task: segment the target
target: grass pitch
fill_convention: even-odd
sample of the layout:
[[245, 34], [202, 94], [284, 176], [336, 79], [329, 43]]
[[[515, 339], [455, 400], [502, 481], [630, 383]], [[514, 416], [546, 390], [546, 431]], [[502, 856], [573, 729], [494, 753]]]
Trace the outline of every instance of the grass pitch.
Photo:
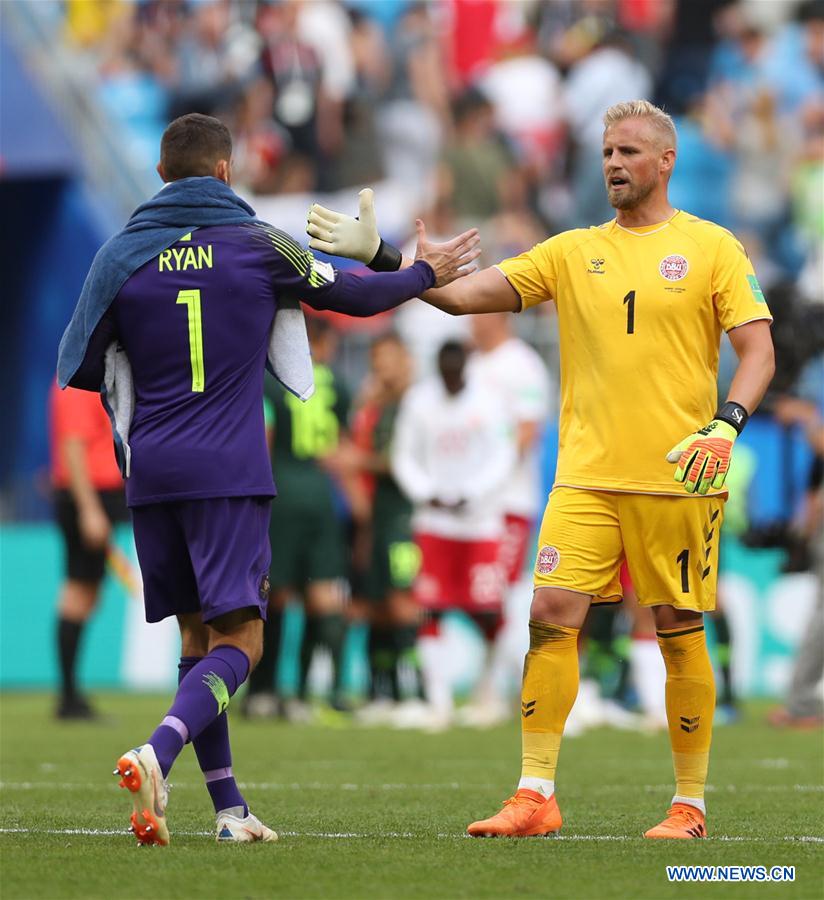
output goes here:
[[[2, 806], [0, 813], [0, 893], [4, 900], [23, 898], [356, 898], [561, 898], [774, 897], [821, 898], [824, 894], [823, 761], [821, 734], [774, 732], [760, 722], [764, 710], [752, 708], [743, 723], [716, 729], [711, 768], [709, 840], [654, 843], [641, 838], [642, 831], [662, 818], [673, 790], [667, 739], [603, 729], [566, 741], [561, 754], [558, 795], [565, 822], [559, 839], [473, 840], [463, 836], [467, 822], [493, 812], [514, 787], [520, 761], [517, 723], [487, 732], [456, 730], [439, 736], [366, 728], [299, 726], [232, 719], [235, 770], [254, 812], [282, 836], [275, 845], [217, 846], [213, 839], [214, 817], [193, 753], [188, 747], [174, 768], [169, 812], [172, 846], [138, 849], [126, 829], [132, 802], [109, 772], [121, 751], [145, 739], [168, 705], [168, 697], [107, 696], [98, 701], [107, 721], [93, 724], [55, 723], [50, 697], [16, 694], [0, 699]], [[677, 863], [711, 865], [795, 865], [796, 883], [668, 884], [664, 866]]]

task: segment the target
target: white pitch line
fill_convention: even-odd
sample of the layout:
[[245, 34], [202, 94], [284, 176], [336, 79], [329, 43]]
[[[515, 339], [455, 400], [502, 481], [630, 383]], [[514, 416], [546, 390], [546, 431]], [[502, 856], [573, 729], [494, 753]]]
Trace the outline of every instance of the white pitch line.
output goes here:
[[[359, 783], [285, 782], [238, 782], [238, 786], [243, 790], [285, 791], [321, 790], [325, 791], [340, 790], [350, 792], [362, 790], [378, 790], [393, 791], [422, 789], [429, 790], [489, 789], [489, 783], [410, 783]], [[43, 789], [78, 790], [110, 789], [117, 786], [117, 782], [113, 780], [107, 783], [105, 778], [98, 782], [76, 783], [72, 782], [44, 781], [0, 782], [0, 790], [39, 790]], [[176, 790], [202, 789], [203, 782], [170, 782], [169, 787]]]
[[[307, 832], [281, 831], [279, 836], [288, 837], [340, 840], [363, 839], [425, 839], [431, 835], [407, 832], [375, 832], [369, 833], [347, 832]], [[0, 834], [87, 836], [130, 836], [130, 831], [118, 829], [95, 829], [87, 828], [47, 829], [11, 827], [0, 829]], [[604, 835], [572, 834], [570, 835], [556, 835], [546, 839], [550, 841], [573, 842], [628, 842], [645, 840], [641, 835]], [[706, 841], [761, 844], [776, 842], [771, 839], [721, 835], [708, 837]], [[815, 843], [824, 843], [824, 837], [814, 836], [786, 836], [775, 839], [782, 842]], [[172, 833], [177, 836], [212, 837], [213, 831], [176, 831]], [[440, 839], [472, 839], [464, 833], [439, 833], [434, 836]]]
[[[623, 841], [644, 840], [640, 835], [636, 837], [621, 835], [557, 835], [551, 840], [568, 841]], [[757, 838], [751, 838], [744, 836], [713, 835], [703, 839], [708, 841], [746, 843], [773, 843], [773, 839]], [[814, 836], [785, 836], [774, 839], [783, 842], [801, 842], [824, 843], [824, 837]]]
[[[103, 829], [81, 828], [57, 829], [13, 828], [0, 828], [0, 834], [59, 835], [106, 836], [131, 836], [131, 832], [125, 829]], [[175, 834], [183, 836], [212, 836], [214, 831], [175, 831]]]
[[[260, 782], [237, 782], [240, 788], [246, 790], [275, 791], [292, 791], [319, 790], [328, 792], [341, 790], [350, 792], [359, 791], [470, 790], [485, 790], [491, 787], [490, 783], [447, 782], [443, 783], [386, 783]], [[743, 784], [707, 785], [707, 793], [733, 793], [742, 792], [775, 793], [798, 792], [824, 792], [824, 784], [800, 784], [788, 785]], [[106, 784], [105, 778], [100, 781], [80, 783], [51, 781], [0, 782], [0, 790], [106, 790], [117, 785], [115, 781]], [[647, 792], [669, 791], [673, 788], [671, 783], [639, 785], [638, 789]], [[176, 790], [202, 789], [202, 782], [171, 782], [170, 787]], [[625, 791], [624, 785], [602, 785], [598, 787], [599, 793]], [[571, 792], [577, 796], [586, 792], [573, 786]]]

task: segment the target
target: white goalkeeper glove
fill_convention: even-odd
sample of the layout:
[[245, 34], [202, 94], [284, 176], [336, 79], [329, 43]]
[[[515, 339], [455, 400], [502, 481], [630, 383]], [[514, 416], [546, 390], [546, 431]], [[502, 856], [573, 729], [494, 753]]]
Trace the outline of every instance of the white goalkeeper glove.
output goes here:
[[359, 217], [355, 218], [326, 208], [318, 204], [312, 204], [308, 214], [306, 231], [310, 238], [309, 243], [310, 248], [332, 255], [353, 259], [363, 262], [376, 271], [396, 271], [400, 266], [402, 257], [399, 251], [382, 240], [377, 229], [374, 207], [374, 195], [371, 188], [366, 188], [359, 192]]

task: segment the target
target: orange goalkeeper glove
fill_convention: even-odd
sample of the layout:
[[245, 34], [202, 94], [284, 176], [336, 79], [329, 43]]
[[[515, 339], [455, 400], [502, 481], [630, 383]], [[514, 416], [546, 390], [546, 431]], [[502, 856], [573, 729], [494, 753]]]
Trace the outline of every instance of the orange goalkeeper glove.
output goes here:
[[675, 480], [684, 484], [686, 491], [690, 493], [706, 494], [710, 488], [719, 489], [723, 487], [729, 468], [734, 443], [747, 421], [748, 414], [744, 407], [728, 400], [718, 411], [714, 419], [703, 428], [690, 435], [670, 450], [666, 457], [668, 462], [678, 464], [674, 476]]

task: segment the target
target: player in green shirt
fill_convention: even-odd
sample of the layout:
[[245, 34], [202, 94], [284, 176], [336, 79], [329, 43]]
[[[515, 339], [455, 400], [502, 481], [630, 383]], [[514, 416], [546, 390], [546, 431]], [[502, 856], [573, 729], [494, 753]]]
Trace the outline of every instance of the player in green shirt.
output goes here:
[[[337, 691], [341, 654], [346, 627], [343, 613], [348, 562], [344, 501], [328, 469], [346, 431], [350, 402], [349, 392], [330, 366], [337, 348], [337, 335], [324, 319], [307, 319], [307, 325], [314, 369], [315, 393], [305, 404], [267, 378], [266, 393], [273, 410], [272, 464], [277, 476], [277, 501], [273, 503], [270, 522], [271, 563], [269, 616], [265, 626], [263, 658], [251, 677], [246, 706], [249, 715], [272, 715], [278, 710], [273, 690], [280, 648], [283, 610], [290, 599], [297, 594], [305, 607], [305, 623], [300, 654], [299, 698], [306, 700], [306, 678], [315, 648], [324, 647], [330, 652]], [[293, 714], [302, 715], [306, 710], [298, 704], [289, 704]]]
[[361, 591], [371, 605], [370, 617], [369, 657], [371, 680], [371, 703], [358, 712], [365, 722], [379, 722], [390, 716], [393, 704], [403, 698], [404, 693], [399, 683], [400, 670], [404, 668], [412, 683], [407, 690], [416, 693], [417, 665], [415, 651], [419, 612], [411, 594], [411, 587], [420, 565], [420, 552], [414, 542], [411, 529], [412, 506], [391, 474], [389, 460], [395, 421], [401, 400], [411, 381], [412, 363], [406, 347], [396, 334], [388, 333], [375, 339], [371, 348], [371, 374], [375, 383], [374, 409], [369, 417], [375, 422], [371, 432], [371, 452], [363, 457], [361, 469], [374, 477], [374, 494], [372, 506], [371, 552]]

